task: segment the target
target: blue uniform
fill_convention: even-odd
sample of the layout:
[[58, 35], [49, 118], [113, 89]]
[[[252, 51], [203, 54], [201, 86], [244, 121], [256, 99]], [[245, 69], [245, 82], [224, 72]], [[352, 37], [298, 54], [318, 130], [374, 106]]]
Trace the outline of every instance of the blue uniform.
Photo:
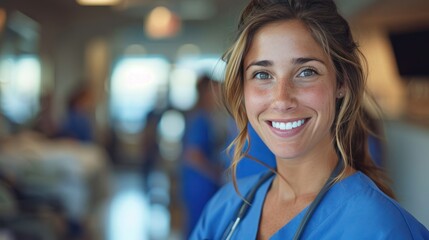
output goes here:
[[[252, 158], [246, 156], [241, 159], [237, 166], [236, 173], [237, 180], [243, 178], [256, 174], [267, 171], [267, 167], [258, 162], [253, 159], [254, 158], [274, 169], [276, 168], [275, 156], [269, 149], [258, 135], [251, 125], [252, 124], [248, 124], [248, 135], [250, 140], [250, 144], [248, 147], [248, 155], [252, 157]], [[229, 133], [230, 142], [236, 137], [237, 133], [237, 129], [234, 122], [230, 118]], [[230, 155], [224, 156], [228, 161], [225, 165], [229, 166], [232, 160]], [[249, 142], [245, 143], [249, 145]]]
[[[373, 181], [361, 172], [357, 172], [335, 184], [326, 194], [314, 212], [303, 233], [302, 239], [341, 239], [354, 240], [369, 239], [373, 240], [380, 239], [393, 239], [404, 240], [413, 239], [418, 240], [429, 239], [429, 234], [428, 230], [396, 202], [380, 191]], [[191, 239], [199, 240], [204, 239], [221, 239], [227, 226], [236, 218], [236, 213], [243, 201], [236, 193], [232, 184], [228, 184], [219, 191], [208, 204], [193, 233]], [[232, 239], [256, 239], [263, 203], [268, 190], [274, 177], [272, 177], [261, 185], [256, 193], [253, 203], [233, 234]], [[292, 239], [307, 209], [306, 208], [269, 239], [275, 240]], [[258, 174], [238, 181], [240, 193], [245, 196], [253, 186], [257, 184], [258, 180], [263, 174]], [[281, 208], [278, 213], [281, 214]]]
[[67, 118], [65, 122], [60, 131], [60, 136], [74, 139], [83, 142], [89, 142], [93, 141], [92, 130], [91, 123], [89, 117], [84, 112], [72, 109], [68, 113]]
[[[205, 173], [188, 163], [186, 157], [183, 158], [182, 173], [182, 195], [185, 207], [187, 223], [185, 225], [186, 230], [185, 235], [188, 236], [196, 224], [206, 204], [219, 189], [219, 183], [208, 177]], [[196, 148], [204, 155], [207, 160], [212, 161], [208, 164], [217, 165], [216, 151], [215, 134], [209, 113], [203, 110], [199, 110], [194, 112], [188, 117], [186, 126], [187, 128], [184, 138], [184, 148]]]
[[[248, 153], [251, 157], [255, 158], [260, 161], [263, 161], [263, 163], [268, 165], [269, 167], [276, 168], [275, 156], [269, 149], [261, 139], [250, 124], [248, 124], [248, 133], [250, 140], [250, 144]], [[241, 159], [237, 166], [237, 178], [243, 178], [255, 174], [266, 171], [267, 167], [262, 165], [259, 163], [248, 157], [243, 157], [245, 158]]]

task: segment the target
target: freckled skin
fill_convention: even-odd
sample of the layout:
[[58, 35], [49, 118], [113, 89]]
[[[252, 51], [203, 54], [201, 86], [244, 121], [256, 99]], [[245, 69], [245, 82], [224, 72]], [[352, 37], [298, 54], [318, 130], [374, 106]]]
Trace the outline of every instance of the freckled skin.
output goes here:
[[[338, 91], [336, 83], [334, 66], [329, 56], [325, 54], [322, 48], [313, 38], [303, 23], [295, 20], [291, 20], [268, 24], [256, 33], [249, 51], [244, 60], [244, 90], [245, 106], [250, 123], [265, 143], [275, 155], [278, 162], [283, 159], [312, 159], [326, 153], [326, 149], [333, 150], [332, 138], [330, 131], [334, 118], [336, 97]], [[271, 126], [271, 121], [289, 122], [306, 118], [304, 125], [300, 129], [298, 133], [280, 136], [274, 132]]]

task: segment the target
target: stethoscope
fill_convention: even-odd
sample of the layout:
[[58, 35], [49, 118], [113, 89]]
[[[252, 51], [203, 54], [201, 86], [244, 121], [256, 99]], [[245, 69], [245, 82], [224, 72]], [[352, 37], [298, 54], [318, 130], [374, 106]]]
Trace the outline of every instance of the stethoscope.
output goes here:
[[[262, 176], [254, 187], [250, 191], [246, 196], [237, 212], [235, 220], [229, 224], [224, 233], [222, 239], [227, 240], [231, 239], [240, 222], [245, 216], [248, 211], [250, 204], [253, 200], [257, 191], [261, 185], [274, 175], [274, 172], [270, 171]], [[301, 222], [294, 236], [293, 240], [299, 240], [309, 220], [326, 193], [334, 184], [334, 178], [337, 177], [340, 172], [343, 168], [343, 162], [340, 158], [335, 168], [332, 172], [329, 178], [324, 185], [314, 200], [310, 205]]]

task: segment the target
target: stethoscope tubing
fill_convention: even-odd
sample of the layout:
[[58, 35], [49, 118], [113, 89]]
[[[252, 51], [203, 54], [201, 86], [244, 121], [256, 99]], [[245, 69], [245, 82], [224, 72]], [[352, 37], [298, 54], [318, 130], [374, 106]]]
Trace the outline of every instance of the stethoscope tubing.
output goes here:
[[[316, 197], [314, 201], [310, 205], [299, 226], [294, 236], [293, 240], [299, 240], [304, 231], [305, 228], [312, 215], [323, 198], [328, 191], [334, 184], [334, 180], [338, 175], [343, 168], [343, 160], [339, 159], [338, 163], [323, 187]], [[222, 240], [231, 240], [234, 233], [237, 227], [241, 221], [247, 213], [251, 202], [253, 202], [254, 197], [257, 191], [261, 185], [275, 174], [274, 172], [270, 171], [262, 176], [257, 183], [251, 190], [243, 201], [243, 203], [239, 209], [236, 215], [237, 216], [235, 220], [229, 224], [225, 231]]]
[[237, 212], [235, 221], [231, 222], [226, 229], [222, 239], [225, 240], [230, 240], [236, 228], [242, 219], [243, 219], [247, 212], [251, 202], [253, 202], [254, 197], [257, 191], [261, 185], [275, 174], [274, 172], [270, 171], [269, 171], [260, 178], [257, 183], [251, 190], [247, 195], [243, 201], [243, 203]]

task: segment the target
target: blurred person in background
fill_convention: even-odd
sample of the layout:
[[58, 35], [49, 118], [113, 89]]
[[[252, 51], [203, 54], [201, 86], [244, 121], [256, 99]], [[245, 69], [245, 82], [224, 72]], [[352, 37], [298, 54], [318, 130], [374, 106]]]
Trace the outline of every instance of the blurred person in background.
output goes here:
[[34, 121], [33, 130], [42, 134], [48, 138], [53, 138], [57, 137], [59, 129], [58, 123], [54, 120], [54, 105], [53, 107], [54, 99], [54, 92], [48, 92], [40, 97], [40, 109]]
[[162, 112], [157, 109], [154, 109], [147, 114], [146, 120], [146, 124], [142, 133], [141, 144], [142, 147], [141, 150], [142, 151], [141, 156], [142, 161], [141, 170], [143, 176], [145, 191], [149, 191], [149, 176], [156, 167], [161, 165], [162, 157], [160, 153], [158, 138], [158, 126], [161, 120]]
[[59, 133], [60, 137], [72, 139], [82, 142], [86, 142], [88, 143], [94, 141], [92, 123], [91, 118], [92, 108], [94, 103], [93, 94], [90, 89], [88, 85], [84, 85], [79, 87], [76, 91], [74, 91], [68, 101], [67, 107], [67, 111], [63, 123], [60, 128]]
[[197, 80], [197, 87], [198, 99], [195, 107], [188, 112], [185, 117], [186, 119], [185, 132], [183, 142], [184, 146], [182, 164], [182, 186], [181, 186], [186, 218], [185, 231], [186, 239], [188, 239], [190, 233], [194, 227], [206, 203], [214, 194], [219, 188], [222, 183], [222, 177], [223, 173], [222, 160], [220, 159], [220, 150], [217, 126], [222, 125], [222, 123], [214, 121], [217, 117], [215, 118], [217, 105], [214, 92], [218, 84], [209, 77], [204, 75]]

